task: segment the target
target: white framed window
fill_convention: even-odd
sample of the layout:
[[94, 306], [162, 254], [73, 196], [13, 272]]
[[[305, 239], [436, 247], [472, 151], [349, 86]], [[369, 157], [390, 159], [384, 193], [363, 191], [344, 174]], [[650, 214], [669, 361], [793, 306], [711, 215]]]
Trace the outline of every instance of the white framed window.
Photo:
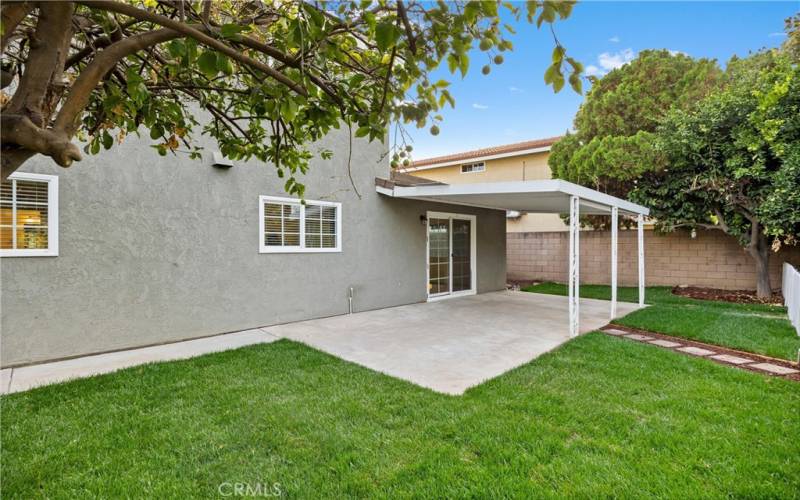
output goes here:
[[51, 256], [58, 256], [58, 177], [53, 175], [22, 173], [16, 172], [0, 183], [0, 257]]
[[304, 205], [299, 199], [266, 196], [259, 196], [260, 224], [260, 253], [302, 253], [341, 252], [341, 203], [335, 202], [306, 200]]
[[484, 172], [486, 169], [484, 162], [477, 162], [479, 163], [465, 164], [461, 165], [461, 173], [471, 173]]

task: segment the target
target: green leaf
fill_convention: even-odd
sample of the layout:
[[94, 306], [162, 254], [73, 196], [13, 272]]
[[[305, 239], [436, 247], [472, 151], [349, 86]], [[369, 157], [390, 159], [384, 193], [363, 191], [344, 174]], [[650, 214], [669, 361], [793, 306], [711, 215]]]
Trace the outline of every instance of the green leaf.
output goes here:
[[206, 50], [201, 54], [197, 61], [197, 68], [209, 79], [214, 77], [218, 74], [217, 61], [217, 51]]
[[574, 91], [578, 93], [578, 94], [582, 94], [582, 81], [578, 73], [572, 73], [569, 78], [569, 82]]
[[180, 58], [186, 55], [186, 45], [182, 39], [175, 39], [170, 42], [167, 46], [167, 50], [173, 58]]
[[555, 2], [554, 6], [559, 15], [560, 19], [565, 19], [569, 17], [574, 6], [575, 2], [574, 0], [565, 0], [561, 1]]
[[394, 23], [390, 21], [380, 22], [376, 27], [376, 43], [378, 48], [381, 52], [385, 52], [394, 47], [400, 35], [400, 31]]
[[464, 17], [467, 23], [467, 24], [471, 25], [475, 23], [480, 12], [481, 8], [481, 2], [477, 1], [471, 1], [466, 3], [464, 7]]
[[556, 64], [560, 65], [563, 59], [565, 53], [565, 49], [561, 46], [559, 45], [554, 48], [552, 55], [552, 62], [554, 65]]
[[555, 20], [556, 11], [552, 1], [545, 1], [544, 3], [542, 12], [539, 17], [537, 21], [537, 27], [541, 27], [542, 23], [545, 21], [552, 24]]
[[103, 146], [106, 150], [110, 149], [113, 145], [114, 142], [112, 136], [107, 132], [109, 131], [105, 130], [104, 129], [102, 138]]
[[498, 12], [498, 2], [494, 0], [484, 0], [486, 1], [474, 2], [469, 3], [479, 3], [482, 8], [483, 13], [487, 16], [493, 17], [497, 16]]
[[220, 34], [222, 38], [231, 39], [241, 39], [240, 33], [246, 29], [245, 27], [235, 24], [224, 24], [220, 29]]
[[163, 129], [160, 124], [155, 124], [150, 130], [150, 134], [149, 134], [151, 139], [156, 140], [162, 137], [163, 135]]
[[554, 64], [554, 65], [549, 66], [545, 72], [544, 76], [544, 80], [546, 84], [552, 84], [553, 81], [555, 76], [558, 71], [558, 66]]
[[538, 8], [539, 2], [535, 0], [530, 0], [526, 2], [527, 18], [528, 22], [532, 22], [536, 15], [536, 12]]
[[469, 67], [469, 57], [465, 54], [460, 55], [459, 66], [459, 67], [462, 77], [465, 77], [468, 71]]
[[566, 59], [568, 63], [572, 66], [575, 73], [579, 73], [583, 72], [583, 64], [571, 57], [567, 57]]
[[451, 73], [455, 73], [456, 69], [459, 67], [459, 63], [458, 59], [453, 53], [449, 54], [447, 58], [448, 68]]
[[233, 66], [230, 60], [226, 55], [221, 53], [217, 53], [216, 60], [216, 68], [221, 72], [229, 76], [233, 74], [234, 70]]
[[362, 126], [357, 129], [355, 133], [355, 137], [359, 137], [357, 138], [363, 137], [370, 133], [371, 128], [368, 126]]
[[281, 115], [285, 121], [290, 122], [294, 120], [297, 115], [299, 110], [299, 106], [293, 99], [286, 97], [281, 102], [280, 109]]

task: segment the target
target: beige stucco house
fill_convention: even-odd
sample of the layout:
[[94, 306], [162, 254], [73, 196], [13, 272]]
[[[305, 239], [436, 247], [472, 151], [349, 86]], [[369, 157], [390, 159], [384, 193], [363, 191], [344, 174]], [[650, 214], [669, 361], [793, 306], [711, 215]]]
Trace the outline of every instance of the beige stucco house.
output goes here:
[[[551, 175], [548, 160], [551, 147], [560, 137], [551, 137], [504, 145], [418, 160], [402, 170], [402, 172], [448, 184], [480, 183], [491, 182], [550, 179]], [[507, 215], [507, 232], [540, 232], [567, 231], [568, 227], [562, 220], [560, 216], [555, 214], [521, 214], [512, 212]]]

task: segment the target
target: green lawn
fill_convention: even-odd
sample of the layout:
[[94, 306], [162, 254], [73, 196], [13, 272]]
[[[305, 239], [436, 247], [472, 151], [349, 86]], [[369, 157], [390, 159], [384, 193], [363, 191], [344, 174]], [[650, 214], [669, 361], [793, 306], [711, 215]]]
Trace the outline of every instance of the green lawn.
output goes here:
[[[653, 331], [742, 350], [795, 361], [800, 347], [800, 338], [788, 320], [785, 307], [756, 304], [738, 304], [723, 302], [698, 300], [672, 295], [670, 287], [647, 287], [645, 295], [647, 304], [652, 306], [634, 312], [614, 321], [621, 325]], [[580, 295], [585, 298], [610, 299], [610, 287], [602, 285], [580, 285]], [[544, 283], [523, 289], [530, 292], [562, 295], [567, 295], [567, 285], [552, 283]], [[638, 292], [636, 287], [619, 287], [617, 300], [638, 303]]]
[[798, 437], [800, 394], [798, 383], [738, 370], [646, 345], [593, 333], [579, 338], [530, 363], [456, 397], [437, 394], [286, 340], [188, 360], [137, 367], [111, 374], [2, 397], [2, 494], [3, 498], [67, 497], [216, 497], [220, 483], [274, 484], [287, 497], [654, 497], [693, 498], [702, 497], [797, 498], [800, 491], [800, 441]]

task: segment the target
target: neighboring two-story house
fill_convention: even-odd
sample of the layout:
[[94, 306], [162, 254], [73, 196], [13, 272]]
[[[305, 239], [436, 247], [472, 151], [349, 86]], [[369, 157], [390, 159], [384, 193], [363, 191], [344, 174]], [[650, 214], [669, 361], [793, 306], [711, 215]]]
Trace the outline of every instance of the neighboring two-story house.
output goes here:
[[[552, 137], [463, 152], [415, 161], [410, 167], [401, 170], [406, 173], [449, 184], [476, 183], [551, 179], [551, 175], [548, 160], [551, 147], [560, 137]], [[507, 214], [507, 232], [534, 232], [567, 231], [568, 227], [562, 220], [560, 216], [555, 214], [521, 214], [513, 212]]]
[[[754, 289], [756, 281], [755, 267], [751, 259], [733, 238], [718, 231], [697, 230], [693, 233], [685, 231], [645, 238], [646, 278], [647, 283], [653, 285], [687, 285], [728, 289]], [[455, 153], [416, 161], [402, 171], [408, 174], [450, 184], [483, 183], [503, 181], [523, 181], [551, 179], [551, 172], [548, 163], [551, 147], [560, 137], [552, 137]], [[565, 282], [567, 278], [567, 269], [564, 264], [569, 245], [568, 225], [557, 214], [524, 214], [509, 212], [507, 216], [507, 258], [508, 278], [513, 281], [547, 280]], [[587, 283], [607, 284], [610, 279], [608, 262], [611, 258], [607, 232], [584, 229], [581, 239], [581, 279]], [[620, 284], [633, 286], [638, 280], [636, 264], [637, 260], [635, 231], [620, 231]], [[800, 264], [800, 247], [792, 247], [774, 255], [770, 263], [772, 286], [780, 287], [782, 261]], [[646, 224], [644, 229], [653, 230], [652, 225]]]

